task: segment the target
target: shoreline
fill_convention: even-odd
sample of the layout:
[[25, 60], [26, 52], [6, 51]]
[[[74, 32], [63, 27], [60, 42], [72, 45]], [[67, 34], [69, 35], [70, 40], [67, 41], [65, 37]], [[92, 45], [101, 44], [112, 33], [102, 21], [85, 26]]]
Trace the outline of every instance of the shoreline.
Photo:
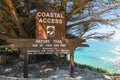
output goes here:
[[[109, 71], [105, 69], [92, 66], [91, 65], [81, 64], [75, 62], [74, 65], [74, 66], [78, 68], [79, 66], [79, 68], [93, 71], [98, 72], [102, 74], [112, 75], [116, 76], [120, 75], [120, 73], [114, 72], [109, 72]], [[68, 63], [71, 61], [67, 60], [67, 64]]]

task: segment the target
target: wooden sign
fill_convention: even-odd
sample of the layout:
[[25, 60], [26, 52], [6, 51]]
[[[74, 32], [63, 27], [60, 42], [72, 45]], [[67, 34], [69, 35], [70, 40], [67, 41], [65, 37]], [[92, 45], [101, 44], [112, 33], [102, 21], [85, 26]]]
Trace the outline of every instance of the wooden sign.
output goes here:
[[[56, 47], [64, 47], [62, 48], [66, 47], [70, 48], [71, 47], [76, 47], [80, 46], [85, 47], [88, 45], [84, 44], [81, 43], [87, 42], [83, 39], [8, 39], [8, 42], [15, 45], [13, 46], [16, 47], [23, 47], [25, 45], [27, 47], [44, 47], [41, 45], [45, 45], [50, 44], [54, 45], [55, 48], [55, 46], [54, 44], [60, 44], [57, 46]], [[53, 46], [47, 46], [49, 47], [53, 47]]]
[[47, 40], [49, 39], [39, 39], [41, 40], [35, 39], [9, 39], [8, 42], [11, 43], [8, 47], [16, 48], [17, 47], [23, 47], [25, 46], [27, 50], [27, 53], [30, 54], [56, 54], [54, 53], [61, 54], [66, 54], [70, 53], [70, 50], [74, 50], [74, 48], [78, 47], [76, 46], [80, 46], [85, 47], [89, 45], [84, 44], [80, 44], [86, 41], [84, 40], [76, 39], [72, 40], [74, 39], [63, 39], [65, 40], [58, 39], [54, 40], [53, 38], [53, 40], [51, 39]]
[[24, 78], [27, 78], [28, 76], [28, 66], [27, 59], [28, 61], [27, 57], [29, 57], [26, 55], [35, 54], [66, 54], [70, 53], [70, 76], [73, 77], [74, 75], [74, 49], [77, 47], [88, 47], [88, 45], [86, 44], [81, 44], [86, 41], [83, 39], [65, 39], [65, 29], [66, 31], [65, 24], [66, 24], [65, 21], [65, 15], [64, 11], [57, 12], [53, 11], [41, 11], [41, 10], [36, 13], [36, 39], [8, 39], [8, 42], [11, 44], [9, 45], [4, 46], [6, 47], [10, 47], [15, 48], [19, 47], [23, 48], [24, 56], [24, 69], [23, 67], [24, 74]]
[[86, 41], [82, 39], [9, 39], [8, 42], [12, 44], [6, 47], [14, 47], [12, 48], [18, 47], [22, 47], [25, 53], [24, 54], [24, 69], [23, 67], [24, 71], [23, 69], [24, 73], [24, 78], [27, 78], [28, 76], [28, 68], [27, 57], [28, 53], [29, 55], [32, 54], [66, 54], [70, 53], [70, 76], [73, 77], [74, 77], [74, 49], [79, 46], [82, 47], [88, 47], [88, 45], [86, 44], [81, 44]]
[[61, 38], [66, 36], [64, 36], [65, 34], [65, 28], [66, 30], [65, 25], [65, 15], [64, 11], [59, 12], [51, 11], [38, 11], [36, 14], [36, 39], [61, 39]]

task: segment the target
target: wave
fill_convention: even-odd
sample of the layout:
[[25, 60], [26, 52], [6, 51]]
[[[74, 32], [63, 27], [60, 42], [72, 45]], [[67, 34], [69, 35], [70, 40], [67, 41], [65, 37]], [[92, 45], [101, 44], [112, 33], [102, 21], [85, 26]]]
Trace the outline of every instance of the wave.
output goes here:
[[119, 57], [115, 59], [115, 63], [116, 63], [120, 65], [120, 57]]
[[116, 68], [120, 68], [120, 57], [119, 57], [115, 59], [114, 64]]
[[116, 47], [112, 50], [111, 51], [112, 53], [119, 54], [120, 56], [120, 45]]
[[116, 60], [110, 57], [102, 57], [99, 59], [106, 61], [114, 62]]
[[[107, 58], [106, 57], [101, 57], [102, 60], [105, 60], [105, 62], [107, 61], [107, 62], [110, 61], [110, 62], [113, 62], [111, 63], [112, 66], [111, 67], [113, 67], [115, 70], [120, 68], [120, 57], [118, 57], [113, 59], [113, 58], [108, 58], [108, 57]], [[117, 72], [119, 72], [118, 70]], [[107, 63], [106, 63], [107, 64]]]

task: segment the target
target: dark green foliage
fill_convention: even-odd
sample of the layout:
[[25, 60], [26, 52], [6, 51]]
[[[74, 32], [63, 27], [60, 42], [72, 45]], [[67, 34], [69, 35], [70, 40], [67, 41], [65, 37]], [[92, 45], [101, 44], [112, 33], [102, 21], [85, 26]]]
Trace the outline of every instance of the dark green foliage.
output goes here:
[[55, 61], [58, 61], [59, 59], [59, 57], [58, 56], [53, 54], [51, 58]]
[[[97, 72], [104, 74], [112, 75], [116, 76], [120, 75], [119, 73], [112, 73], [107, 71], [107, 70], [100, 68], [98, 68], [88, 65], [75, 63], [75, 66], [77, 66], [82, 69], [85, 69]], [[69, 64], [71, 62], [67, 60], [66, 63]]]
[[0, 38], [0, 45], [4, 45], [8, 43], [4, 40], [1, 40]]
[[41, 61], [58, 61], [59, 57], [53, 54], [51, 54], [47, 55], [49, 54], [45, 55], [46, 54], [40, 55], [36, 55], [32, 54], [34, 55], [29, 55], [29, 59], [28, 62], [31, 63], [39, 63]]

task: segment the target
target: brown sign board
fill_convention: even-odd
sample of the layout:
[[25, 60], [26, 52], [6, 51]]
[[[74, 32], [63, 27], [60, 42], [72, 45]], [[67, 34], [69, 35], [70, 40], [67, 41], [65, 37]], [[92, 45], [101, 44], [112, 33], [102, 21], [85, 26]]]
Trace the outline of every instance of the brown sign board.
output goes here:
[[70, 50], [74, 50], [74, 48], [77, 48], [75, 47], [80, 46], [85, 47], [89, 45], [84, 44], [80, 44], [86, 41], [84, 40], [76, 39], [72, 40], [74, 39], [62, 39], [64, 40], [58, 39], [48, 39], [50, 40], [46, 39], [9, 39], [8, 42], [11, 43], [8, 47], [14, 47], [12, 48], [21, 47], [26, 47], [27, 51], [27, 53], [32, 54], [56, 54], [54, 53], [62, 54], [66, 54], [70, 53]]
[[11, 45], [6, 45], [3, 47], [19, 48], [23, 48], [24, 56], [24, 67], [23, 69], [24, 73], [24, 77], [27, 78], [28, 76], [28, 71], [27, 69], [28, 65], [27, 60], [28, 54], [66, 54], [70, 53], [70, 66], [71, 70], [70, 72], [70, 76], [73, 76], [74, 70], [74, 49], [77, 47], [88, 47], [88, 45], [86, 44], [81, 44], [86, 41], [83, 39], [65, 39], [65, 29], [66, 31], [65, 24], [65, 12], [63, 11], [58, 12], [52, 11], [41, 11], [41, 10], [36, 13], [36, 39], [8, 39], [8, 41], [10, 44]]
[[[85, 42], [85, 40], [83, 39], [62, 39], [64, 40], [60, 39], [46, 39], [48, 40], [44, 39], [39, 39], [41, 40], [37, 39], [9, 39], [8, 42], [15, 45], [15, 47], [25, 47], [23, 46], [29, 47], [33, 47], [37, 48], [38, 46], [38, 48], [42, 47], [54, 47], [52, 46], [53, 44], [55, 48], [56, 47], [64, 47], [62, 48], [66, 47], [70, 48], [71, 47], [80, 47], [78, 46], [82, 47], [86, 47], [89, 46], [85, 44], [81, 44]], [[58, 43], [60, 45], [57, 46]], [[54, 45], [55, 43], [56, 45]], [[51, 43], [51, 46], [50, 45]]]
[[36, 14], [36, 39], [60, 39], [65, 36], [65, 28], [66, 30], [65, 25], [65, 15], [64, 11], [59, 12], [51, 11], [43, 11], [39, 10]]

